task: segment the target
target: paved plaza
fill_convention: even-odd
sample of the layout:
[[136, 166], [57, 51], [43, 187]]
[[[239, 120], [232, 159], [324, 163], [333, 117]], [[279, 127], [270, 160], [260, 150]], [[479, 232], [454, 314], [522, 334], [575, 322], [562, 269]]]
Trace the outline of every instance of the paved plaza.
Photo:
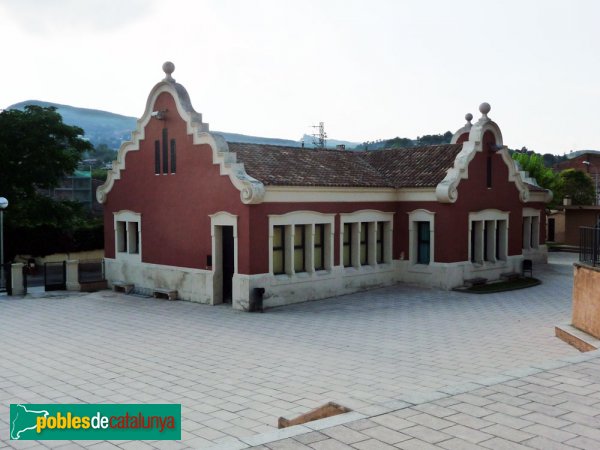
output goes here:
[[[478, 448], [516, 448], [517, 443], [538, 448], [561, 448], [564, 442], [577, 448], [600, 448], [600, 437], [591, 432], [600, 413], [600, 367], [595, 352], [583, 355], [554, 336], [554, 325], [570, 321], [573, 254], [551, 254], [551, 264], [534, 267], [534, 275], [544, 281], [540, 286], [506, 293], [475, 295], [401, 285], [314, 302], [272, 309], [263, 314], [242, 313], [225, 306], [211, 306], [122, 295], [107, 291], [89, 294], [0, 298], [0, 446], [27, 446], [113, 448], [202, 448], [219, 445], [223, 448], [245, 448], [263, 443], [270, 448], [383, 448], [387, 445], [403, 448]], [[8, 404], [15, 403], [182, 403], [182, 442], [8, 442]], [[354, 411], [313, 425], [277, 431], [278, 416], [293, 417], [332, 400]]]

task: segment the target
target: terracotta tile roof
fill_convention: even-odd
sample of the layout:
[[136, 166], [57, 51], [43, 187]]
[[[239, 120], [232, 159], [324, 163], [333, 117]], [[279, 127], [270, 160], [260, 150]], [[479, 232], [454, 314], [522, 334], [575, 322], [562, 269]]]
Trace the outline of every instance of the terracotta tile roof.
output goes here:
[[447, 170], [453, 167], [456, 156], [462, 148], [462, 144], [447, 144], [441, 145], [403, 149], [387, 149], [363, 153], [363, 157], [387, 180], [391, 182], [395, 188], [408, 187], [434, 187], [446, 177]]
[[390, 149], [361, 152], [345, 150], [323, 150], [258, 144], [228, 143], [230, 150], [236, 153], [238, 162], [243, 162], [247, 173], [266, 185], [348, 187], [435, 187], [445, 176], [447, 170], [453, 166], [455, 157], [462, 148], [462, 143], [405, 149]]

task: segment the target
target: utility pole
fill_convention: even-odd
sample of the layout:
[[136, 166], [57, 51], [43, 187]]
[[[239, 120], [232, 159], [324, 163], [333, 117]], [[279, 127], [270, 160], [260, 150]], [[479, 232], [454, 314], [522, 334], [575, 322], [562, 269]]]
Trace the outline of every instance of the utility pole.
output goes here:
[[326, 141], [327, 135], [324, 128], [324, 122], [319, 122], [319, 125], [315, 125], [311, 126], [315, 129], [315, 133], [312, 134], [313, 138], [313, 144], [315, 148], [324, 149], [326, 148]]

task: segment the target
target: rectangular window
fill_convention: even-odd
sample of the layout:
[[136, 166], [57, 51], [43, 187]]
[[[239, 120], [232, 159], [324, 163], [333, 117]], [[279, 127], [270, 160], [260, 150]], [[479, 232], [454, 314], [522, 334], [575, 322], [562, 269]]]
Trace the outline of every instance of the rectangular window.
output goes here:
[[305, 225], [296, 225], [294, 235], [294, 273], [306, 272], [305, 263]]
[[376, 252], [376, 261], [378, 264], [383, 263], [384, 259], [384, 222], [379, 221], [381, 222], [377, 222], [377, 229]]
[[168, 130], [167, 128], [163, 128], [162, 133], [162, 153], [163, 159], [162, 164], [163, 162], [162, 173], [164, 174], [168, 174]]
[[500, 232], [501, 234], [500, 226], [500, 222], [502, 221], [498, 221], [496, 225], [495, 234], [495, 257], [497, 261], [501, 260], [500, 243], [501, 245], [500, 238]]
[[128, 253], [135, 254], [139, 253], [139, 231], [138, 222], [128, 222], [128, 226], [127, 228], [129, 248], [128, 249]]
[[508, 233], [508, 224], [507, 220], [498, 220], [496, 224], [497, 228], [497, 241], [496, 248], [497, 260], [501, 261], [505, 261], [507, 256], [506, 251], [507, 251]]
[[273, 226], [273, 273], [277, 275], [285, 273], [285, 226]]
[[421, 221], [417, 223], [418, 236], [417, 247], [417, 264], [430, 264], [430, 221]]
[[486, 263], [494, 263], [506, 260], [506, 253], [508, 234], [508, 229], [507, 220], [500, 219], [494, 220], [474, 220], [470, 222], [471, 226], [470, 243], [470, 259], [472, 263], [482, 264]]
[[527, 232], [529, 228], [529, 224], [527, 222], [527, 218], [523, 216], [522, 223], [522, 248], [527, 248], [527, 244], [528, 240]]
[[472, 263], [476, 263], [476, 248], [475, 250], [477, 238], [476, 237], [476, 222], [472, 222], [471, 225], [471, 234], [470, 238], [471, 242], [471, 253], [470, 258]]
[[325, 268], [324, 262], [325, 262], [325, 224], [315, 224], [314, 247], [314, 270], [324, 270]]
[[346, 223], [344, 224], [343, 247], [343, 263], [344, 267], [352, 267], [352, 224]]
[[170, 143], [170, 147], [171, 167], [171, 172], [172, 174], [176, 173], [176, 143], [175, 139], [171, 139]]
[[360, 265], [367, 265], [368, 261], [369, 233], [369, 222], [361, 222], [360, 241]]
[[487, 178], [487, 188], [492, 188], [492, 156], [488, 156], [487, 159], [487, 165], [486, 170]]
[[116, 225], [117, 225], [116, 229], [117, 247], [117, 252], [127, 252], [127, 231], [126, 222], [122, 221], [117, 221]]
[[156, 139], [155, 144], [155, 174], [160, 174], [161, 169], [160, 152], [160, 141]]
[[490, 221], [483, 221], [483, 257], [484, 261], [488, 261], [490, 260], [488, 252], [488, 238], [487, 240], [489, 230], [488, 223]]
[[537, 246], [536, 238], [537, 232], [537, 217], [532, 217], [531, 220], [530, 241], [530, 248], [536, 248]]

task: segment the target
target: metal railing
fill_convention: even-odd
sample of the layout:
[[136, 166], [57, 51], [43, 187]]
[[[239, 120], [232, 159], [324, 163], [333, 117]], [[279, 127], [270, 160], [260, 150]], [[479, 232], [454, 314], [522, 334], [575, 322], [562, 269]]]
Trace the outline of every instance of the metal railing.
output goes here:
[[78, 266], [78, 280], [80, 283], [85, 282], [99, 282], [105, 280], [104, 267], [104, 260], [80, 260]]
[[580, 227], [579, 261], [582, 263], [588, 264], [594, 266], [600, 266], [600, 228], [596, 227]]

